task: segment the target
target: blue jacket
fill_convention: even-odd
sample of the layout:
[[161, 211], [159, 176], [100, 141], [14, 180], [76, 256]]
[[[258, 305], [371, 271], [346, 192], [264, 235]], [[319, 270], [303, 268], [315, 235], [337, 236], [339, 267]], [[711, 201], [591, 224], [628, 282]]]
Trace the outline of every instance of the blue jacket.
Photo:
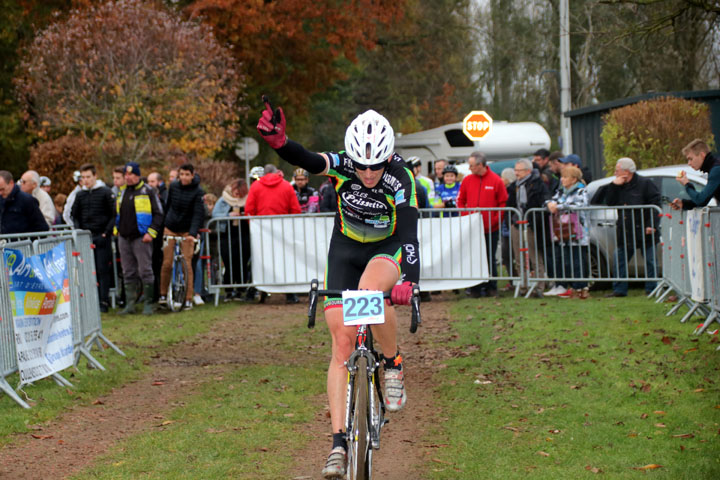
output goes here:
[[15, 185], [10, 194], [7, 198], [0, 197], [0, 234], [6, 234], [48, 231], [49, 227], [43, 216], [37, 200], [30, 195], [20, 190], [19, 186]]

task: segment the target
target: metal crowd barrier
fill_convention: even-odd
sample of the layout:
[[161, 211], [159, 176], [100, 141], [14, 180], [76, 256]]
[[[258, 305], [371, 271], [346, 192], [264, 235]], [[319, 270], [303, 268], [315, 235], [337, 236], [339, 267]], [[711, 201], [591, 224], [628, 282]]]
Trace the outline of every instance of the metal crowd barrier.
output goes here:
[[[244, 216], [220, 217], [211, 219], [208, 223], [208, 232], [204, 233], [202, 258], [211, 259], [211, 273], [209, 277], [208, 291], [215, 296], [215, 305], [219, 302], [221, 290], [273, 285], [280, 286], [299, 285], [299, 292], [304, 291], [309, 280], [318, 274], [323, 275], [327, 247], [332, 232], [334, 213], [313, 213], [309, 214], [252, 217]], [[458, 251], [453, 251], [450, 263], [435, 262], [433, 267], [421, 269], [421, 281], [458, 280], [467, 282], [475, 280], [479, 283], [491, 280], [510, 280], [519, 285], [521, 278], [521, 270], [515, 267], [515, 257], [511, 248], [505, 255], [502, 250], [503, 238], [509, 243], [510, 219], [519, 215], [519, 211], [511, 208], [489, 208], [485, 209], [433, 209], [421, 210], [421, 234], [441, 242], [457, 233], [450, 228], [440, 235], [441, 223], [446, 219], [482, 212], [487, 215], [498, 214], [502, 216], [502, 226], [506, 227], [508, 237], [504, 236], [502, 227], [484, 234], [488, 259], [494, 257], [498, 265], [497, 274], [482, 277], [468, 268], [451, 268], [476, 259], [480, 253], [474, 244], [460, 245]], [[282, 238], [297, 239], [290, 246], [287, 252], [275, 252], [266, 239], [251, 247], [249, 222], [258, 222], [270, 226], [267, 230]], [[252, 278], [251, 256], [256, 263], [259, 259], [270, 273], [260, 284]], [[313, 272], [304, 271], [294, 263], [290, 263], [288, 258], [301, 259], [300, 263]], [[436, 251], [443, 251], [443, 245], [439, 245]]]
[[[28, 234], [4, 235], [0, 237], [0, 254], [4, 248], [15, 248], [21, 250], [25, 256], [47, 252], [59, 244], [65, 244], [72, 313], [73, 339], [76, 367], [81, 354], [86, 357], [91, 367], [106, 370], [90, 353], [93, 344], [103, 349], [100, 339], [121, 355], [126, 356], [123, 352], [103, 335], [102, 331], [93, 249], [91, 232], [82, 230], [61, 229], [56, 231]], [[3, 270], [0, 281], [0, 388], [25, 409], [29, 407], [8, 384], [4, 378], [18, 370], [15, 348], [13, 320], [6, 274]], [[57, 373], [51, 376], [60, 385], [71, 386], [73, 385]]]
[[[645, 235], [646, 227], [661, 227], [661, 209], [653, 205], [634, 206], [591, 206], [574, 208], [561, 212], [571, 214], [569, 226], [575, 232], [575, 219], [581, 217], [585, 219], [582, 235], [588, 237], [581, 240], [564, 241], [556, 237], [552, 229], [550, 212], [545, 208], [527, 209], [517, 226], [521, 244], [520, 250], [523, 254], [520, 258], [529, 297], [533, 290], [551, 282], [578, 282], [587, 283], [610, 282], [641, 282], [650, 283], [660, 281], [658, 255], [660, 251], [655, 242], [656, 234]], [[622, 228], [619, 236], [617, 230], [620, 215], [629, 216], [629, 228]], [[618, 250], [618, 241], [622, 245], [631, 245], [637, 248], [625, 248], [625, 252]], [[625, 257], [624, 274], [621, 270], [623, 266], [619, 253]], [[645, 219], [656, 218], [656, 223]], [[570, 249], [568, 245], [573, 245], [575, 252]], [[572, 273], [577, 268], [579, 274]]]
[[[12, 313], [12, 309], [9, 296], [9, 291], [8, 278], [3, 269], [2, 275], [0, 275], [0, 389], [8, 395], [13, 400], [24, 408], [31, 408], [15, 391], [7, 382], [6, 377], [18, 371], [16, 352], [16, 345]], [[26, 256], [32, 254], [32, 244], [30, 240], [22, 240], [13, 242], [7, 242], [0, 245], [0, 258], [4, 262], [4, 256], [3, 252], [4, 248], [10, 248], [19, 250]]]

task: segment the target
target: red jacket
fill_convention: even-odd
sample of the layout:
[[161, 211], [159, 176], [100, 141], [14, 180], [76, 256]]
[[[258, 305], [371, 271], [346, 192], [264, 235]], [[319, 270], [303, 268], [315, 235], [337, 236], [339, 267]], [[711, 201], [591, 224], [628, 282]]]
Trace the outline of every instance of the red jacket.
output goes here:
[[245, 214], [253, 216], [262, 215], [301, 214], [301, 209], [294, 190], [291, 184], [283, 179], [279, 174], [273, 173], [265, 175], [251, 185], [245, 205]]
[[[507, 190], [501, 178], [488, 167], [485, 174], [482, 177], [474, 174], [469, 175], [464, 178], [461, 184], [459, 194], [456, 203], [458, 208], [505, 207], [508, 196]], [[502, 212], [493, 211], [495, 212], [482, 212], [485, 232], [496, 231], [498, 230], [502, 216]]]

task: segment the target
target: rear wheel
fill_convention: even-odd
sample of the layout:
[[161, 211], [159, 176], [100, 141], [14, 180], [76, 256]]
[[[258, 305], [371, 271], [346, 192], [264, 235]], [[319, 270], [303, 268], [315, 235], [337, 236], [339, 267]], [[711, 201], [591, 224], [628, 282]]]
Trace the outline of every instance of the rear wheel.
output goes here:
[[168, 290], [167, 299], [168, 308], [174, 312], [178, 312], [182, 310], [184, 306], [187, 289], [188, 268], [184, 258], [179, 257], [174, 259], [173, 271], [170, 285]]
[[352, 397], [351, 424], [348, 431], [350, 435], [348, 458], [348, 479], [353, 480], [366, 480], [370, 479], [371, 457], [369, 422], [367, 361], [366, 357], [359, 357], [356, 365], [357, 369], [354, 379], [354, 388]]

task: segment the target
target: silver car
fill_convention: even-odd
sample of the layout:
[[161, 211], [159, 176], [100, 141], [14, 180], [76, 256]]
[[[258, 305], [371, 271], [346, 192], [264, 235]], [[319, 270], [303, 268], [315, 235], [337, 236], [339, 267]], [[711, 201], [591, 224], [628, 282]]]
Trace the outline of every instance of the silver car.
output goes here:
[[[602, 209], [589, 211], [590, 227], [589, 235], [590, 243], [590, 257], [592, 276], [601, 278], [607, 277], [612, 273], [613, 255], [616, 248], [616, 232], [617, 210], [611, 209]], [[668, 205], [674, 198], [689, 199], [684, 187], [676, 179], [678, 172], [682, 170], [686, 173], [688, 178], [698, 191], [702, 190], [707, 182], [706, 176], [699, 173], [686, 165], [677, 165], [638, 170], [636, 173], [653, 181], [660, 191], [662, 199], [662, 205]], [[645, 263], [639, 252], [634, 259], [628, 259], [628, 276], [644, 277]], [[587, 186], [588, 199], [592, 200], [599, 189], [613, 181], [616, 176], [612, 176], [591, 182]], [[658, 272], [660, 272], [662, 257], [658, 250]], [[714, 198], [709, 205], [716, 205]]]

